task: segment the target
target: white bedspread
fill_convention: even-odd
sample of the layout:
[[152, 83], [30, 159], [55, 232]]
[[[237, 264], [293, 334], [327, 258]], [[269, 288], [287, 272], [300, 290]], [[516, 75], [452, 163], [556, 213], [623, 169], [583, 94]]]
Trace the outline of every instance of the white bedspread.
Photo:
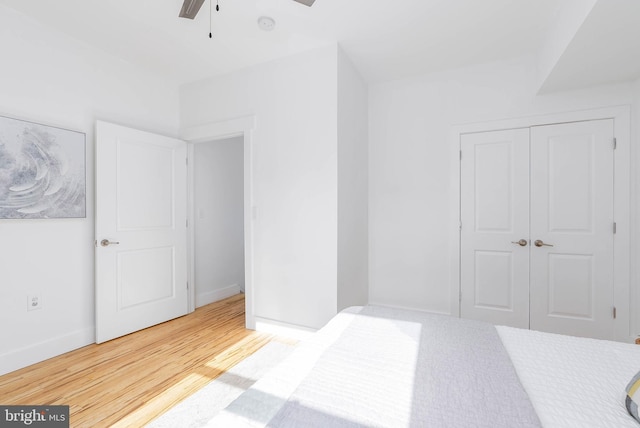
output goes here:
[[[552, 428], [569, 427], [628, 427], [639, 428], [638, 424], [629, 416], [624, 407], [624, 388], [635, 372], [640, 371], [640, 346], [564, 336], [505, 327], [497, 327], [498, 333], [514, 365], [517, 374], [543, 426]], [[309, 340], [301, 344], [288, 359], [259, 381], [239, 399], [209, 422], [209, 427], [264, 427], [278, 412], [282, 405], [294, 392], [316, 364], [320, 356], [337, 341], [344, 330], [352, 321], [361, 308], [351, 308], [340, 314]], [[401, 408], [393, 412], [407, 411]]]
[[624, 405], [625, 387], [631, 379], [640, 369], [640, 346], [615, 342], [574, 337], [498, 326], [497, 330], [511, 358], [523, 386], [527, 392], [543, 426], [550, 428], [607, 428], [639, 428], [640, 426], [628, 413]]
[[249, 390], [244, 393], [244, 400], [237, 400], [219, 414], [205, 426], [209, 427], [224, 428], [264, 427], [268, 422], [279, 410], [281, 406], [295, 390], [300, 382], [306, 377], [324, 351], [337, 340], [341, 333], [351, 322], [360, 309], [358, 306], [343, 311], [309, 339], [300, 344], [290, 356], [267, 375], [256, 382]]
[[312, 370], [267, 426], [280, 428], [373, 427], [411, 427], [540, 428], [540, 423], [494, 326], [471, 320], [462, 320], [446, 316], [374, 306], [367, 306], [362, 309], [334, 344], [327, 349]]

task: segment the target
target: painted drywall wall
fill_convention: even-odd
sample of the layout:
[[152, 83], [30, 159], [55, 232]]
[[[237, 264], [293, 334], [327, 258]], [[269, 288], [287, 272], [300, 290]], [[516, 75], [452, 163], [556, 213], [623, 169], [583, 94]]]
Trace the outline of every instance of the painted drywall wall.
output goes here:
[[[525, 57], [507, 61], [476, 66], [409, 79], [372, 85], [369, 94], [369, 184], [370, 302], [450, 314], [450, 286], [451, 262], [450, 245], [455, 238], [450, 235], [451, 199], [459, 193], [451, 187], [451, 125], [628, 104], [635, 102], [631, 83], [591, 88], [584, 90], [537, 96], [536, 58]], [[632, 144], [633, 159], [637, 157], [637, 148]]]
[[184, 85], [181, 89], [181, 127], [186, 128], [247, 115], [256, 115], [256, 126], [252, 133], [252, 162], [254, 219], [253, 224], [253, 280], [255, 317], [315, 328], [320, 327], [336, 312], [337, 244], [337, 61], [336, 46], [331, 46], [270, 62], [234, 73]]
[[640, 140], [640, 78], [633, 83], [632, 88], [633, 99], [631, 124], [632, 128], [632, 140], [633, 142], [631, 155], [631, 176], [632, 182], [630, 187], [631, 193], [631, 211], [630, 216], [631, 220], [631, 270], [630, 274], [631, 282], [631, 297], [630, 301], [631, 309], [631, 333], [640, 339], [640, 242], [638, 242], [640, 235], [640, 151], [638, 147]]
[[195, 275], [194, 282], [196, 298], [196, 307], [202, 306], [238, 293], [244, 289], [244, 212], [243, 137], [238, 137], [196, 144], [194, 148], [194, 167], [195, 237]]
[[354, 305], [365, 305], [368, 301], [368, 87], [343, 50], [339, 48], [337, 69], [338, 81], [338, 104], [337, 108], [338, 126], [338, 292], [337, 310]]
[[545, 40], [538, 54], [537, 67], [538, 71], [537, 80], [537, 84], [538, 88], [543, 87], [546, 81], [553, 72], [554, 68], [558, 63], [575, 36], [599, 0], [564, 0], [559, 6], [552, 26], [548, 30]]
[[[176, 136], [178, 128], [178, 87], [72, 39], [43, 27], [13, 10], [0, 5], [0, 51], [3, 57], [0, 72], [0, 114], [75, 130], [86, 133], [87, 217], [83, 219], [43, 220], [0, 220], [0, 370], [1, 374], [94, 342], [94, 122], [98, 118]], [[27, 297], [28, 293], [40, 293], [43, 309], [27, 312]]]
[[[636, 80], [640, 75], [640, 56], [629, 53], [640, 51], [640, 27], [637, 20], [640, 15], [640, 2], [633, 0], [598, 0], [578, 28], [575, 28], [569, 38], [567, 33], [572, 27], [573, 22], [585, 15], [586, 10], [593, 1], [572, 0], [560, 2], [555, 26], [547, 36], [547, 45], [561, 44], [563, 41], [570, 40], [563, 48], [550, 73], [545, 79], [540, 91], [542, 93], [581, 88], [610, 83]], [[572, 2], [576, 3], [570, 11], [564, 8]], [[557, 21], [562, 15], [568, 23]], [[559, 32], [564, 33], [564, 37], [555, 37]]]

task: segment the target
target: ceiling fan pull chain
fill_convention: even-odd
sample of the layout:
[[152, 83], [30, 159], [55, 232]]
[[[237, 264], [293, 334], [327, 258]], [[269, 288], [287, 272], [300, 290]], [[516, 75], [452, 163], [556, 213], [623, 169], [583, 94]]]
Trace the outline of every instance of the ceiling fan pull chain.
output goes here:
[[209, 37], [211, 40], [212, 36], [212, 0], [210, 0], [210, 28]]
[[219, 10], [219, 0], [217, 0], [216, 8], [216, 12], [217, 10], [219, 13], [220, 8]]

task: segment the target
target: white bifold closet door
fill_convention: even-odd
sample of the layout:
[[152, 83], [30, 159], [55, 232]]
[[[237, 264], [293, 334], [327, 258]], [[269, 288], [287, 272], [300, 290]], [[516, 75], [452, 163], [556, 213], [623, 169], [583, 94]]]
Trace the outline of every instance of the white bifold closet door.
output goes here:
[[613, 338], [613, 241], [614, 237], [613, 194], [613, 120], [597, 120], [463, 135], [461, 142], [461, 316], [499, 324], [588, 337]]

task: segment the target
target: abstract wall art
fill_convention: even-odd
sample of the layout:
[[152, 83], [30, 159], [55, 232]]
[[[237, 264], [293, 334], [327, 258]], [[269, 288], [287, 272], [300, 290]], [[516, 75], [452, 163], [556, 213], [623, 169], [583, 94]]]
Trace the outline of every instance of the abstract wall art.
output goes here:
[[86, 218], [86, 181], [85, 134], [78, 132], [0, 116], [0, 219]]

